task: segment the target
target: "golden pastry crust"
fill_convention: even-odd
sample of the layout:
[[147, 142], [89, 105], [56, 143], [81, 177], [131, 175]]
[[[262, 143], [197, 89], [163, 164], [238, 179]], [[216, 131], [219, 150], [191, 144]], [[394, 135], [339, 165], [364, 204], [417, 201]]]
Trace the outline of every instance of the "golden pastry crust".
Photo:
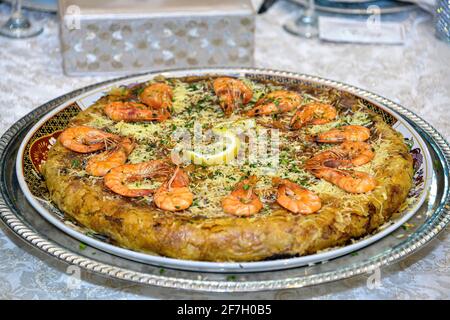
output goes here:
[[[339, 197], [328, 194], [320, 195], [324, 204], [317, 213], [308, 215], [295, 215], [281, 208], [274, 209], [268, 214], [261, 214], [250, 217], [220, 216], [216, 217], [183, 215], [162, 211], [145, 203], [115, 195], [104, 187], [102, 179], [88, 180], [66, 173], [74, 159], [78, 159], [80, 155], [64, 148], [58, 141], [52, 148], [42, 169], [52, 201], [64, 212], [81, 224], [101, 234], [109, 236], [117, 245], [135, 250], [181, 259], [208, 261], [255, 261], [283, 256], [307, 255], [330, 247], [344, 244], [351, 239], [366, 235], [387, 221], [391, 216], [404, 202], [412, 185], [413, 162], [402, 136], [374, 114], [373, 121], [374, 131], [388, 144], [386, 160], [374, 170], [378, 185], [376, 189], [365, 196], [357, 196], [351, 206]], [[98, 112], [98, 106], [94, 105], [73, 119], [72, 124], [79, 125], [89, 123], [90, 114]]]
[[391, 157], [384, 167], [377, 172], [377, 179], [380, 185], [366, 202], [360, 203], [354, 211], [341, 210], [339, 203], [325, 207], [316, 214], [304, 216], [291, 214], [282, 209], [268, 215], [246, 218], [235, 217], [191, 220], [179, 216], [163, 213], [123, 198], [110, 199], [110, 194], [100, 182], [89, 186], [80, 179], [58, 173], [61, 166], [67, 166], [73, 154], [58, 143], [51, 149], [42, 171], [52, 198], [58, 207], [82, 224], [95, 231], [109, 236], [121, 246], [140, 251], [150, 252], [174, 258], [211, 261], [255, 261], [278, 255], [303, 255], [333, 246], [340, 245], [352, 238], [363, 236], [387, 221], [405, 200], [412, 183], [412, 159], [403, 141], [393, 130], [381, 122], [377, 126], [385, 138], [392, 141]]

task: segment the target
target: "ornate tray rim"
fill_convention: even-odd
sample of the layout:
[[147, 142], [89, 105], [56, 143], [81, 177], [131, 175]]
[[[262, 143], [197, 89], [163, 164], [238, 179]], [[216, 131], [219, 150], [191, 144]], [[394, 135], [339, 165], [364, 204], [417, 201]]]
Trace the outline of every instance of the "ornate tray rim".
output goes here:
[[[121, 85], [126, 85], [130, 83], [145, 81], [159, 74], [152, 72], [143, 76], [131, 77], [109, 83], [105, 86], [96, 87], [93, 91], [88, 91], [78, 96], [72, 97], [40, 118], [27, 133], [20, 145], [16, 162], [16, 174], [21, 189], [29, 203], [48, 221], [64, 232], [86, 244], [120, 257], [144, 263], [183, 270], [209, 272], [232, 272], [236, 273], [257, 272], [295, 268], [333, 259], [359, 250], [387, 236], [399, 228], [413, 216], [417, 213], [427, 197], [432, 178], [432, 169], [431, 156], [420, 134], [404, 119], [394, 111], [379, 103], [373, 102], [376, 107], [389, 113], [396, 119], [397, 123], [403, 126], [405, 131], [409, 132], [420, 147], [424, 158], [423, 167], [425, 178], [420, 197], [396, 219], [392, 219], [392, 224], [364, 238], [347, 245], [304, 256], [264, 261], [242, 262], [213, 262], [178, 259], [144, 253], [124, 248], [90, 237], [71, 227], [59, 219], [47, 208], [34, 197], [26, 181], [23, 170], [24, 166], [24, 153], [29, 142], [38, 130], [68, 106], [76, 102], [86, 108], [85, 99], [90, 100], [101, 92], [102, 94], [112, 86]], [[208, 70], [194, 69], [194, 71], [182, 69], [177, 71], [167, 71], [163, 74], [168, 77], [179, 77], [197, 75], [203, 76], [212, 72]], [[212, 73], [218, 73], [231, 74], [228, 71], [213, 69]], [[267, 73], [261, 72], [253, 72], [252, 75], [265, 77]], [[247, 72], [239, 70], [239, 72], [231, 72], [242, 75]], [[300, 81], [305, 81], [301, 76], [296, 76]], [[314, 83], [318, 85], [324, 85], [321, 83]]]
[[[95, 273], [138, 283], [173, 288], [181, 288], [191, 290], [222, 292], [241, 292], [300, 287], [342, 279], [361, 274], [391, 263], [417, 250], [425, 245], [443, 229], [450, 220], [448, 182], [448, 168], [450, 160], [450, 146], [446, 141], [432, 126], [412, 112], [389, 100], [370, 92], [348, 85], [339, 82], [312, 76], [290, 72], [265, 69], [243, 68], [204, 68], [200, 70], [208, 70], [212, 73], [216, 70], [223, 70], [229, 72], [262, 72], [279, 76], [300, 76], [306, 80], [336, 87], [350, 92], [385, 105], [412, 121], [423, 131], [429, 135], [439, 156], [444, 169], [446, 193], [441, 200], [439, 208], [433, 212], [433, 220], [431, 225], [424, 229], [418, 230], [415, 237], [408, 243], [404, 244], [372, 261], [350, 266], [337, 271], [328, 271], [320, 274], [283, 279], [258, 281], [243, 281], [237, 282], [184, 279], [147, 274], [130, 270], [105, 263], [99, 262], [73, 252], [41, 237], [40, 235], [26, 226], [11, 210], [4, 199], [0, 196], [0, 216], [2, 220], [12, 231], [26, 242], [57, 259]], [[0, 154], [3, 153], [15, 135], [25, 123], [30, 122], [44, 109], [48, 110], [70, 98], [92, 89], [122, 79], [148, 74], [144, 73], [106, 81], [77, 90], [50, 101], [22, 118], [6, 131], [0, 140]], [[158, 73], [172, 72], [181, 70], [165, 70]], [[189, 71], [195, 72], [196, 68]]]

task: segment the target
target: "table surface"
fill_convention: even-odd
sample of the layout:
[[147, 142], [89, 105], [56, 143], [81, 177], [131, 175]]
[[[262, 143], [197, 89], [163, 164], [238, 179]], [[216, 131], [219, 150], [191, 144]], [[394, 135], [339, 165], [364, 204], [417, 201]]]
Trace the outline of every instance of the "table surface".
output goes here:
[[[344, 82], [369, 90], [393, 100], [413, 110], [433, 125], [449, 140], [450, 134], [450, 46], [434, 38], [431, 17], [419, 12], [413, 13], [407, 22], [407, 42], [404, 46], [325, 43], [317, 40], [300, 39], [287, 34], [282, 29], [283, 22], [292, 18], [298, 7], [286, 2], [279, 2], [267, 14], [257, 17], [255, 60], [255, 66], [306, 73]], [[422, 250], [396, 264], [381, 270], [381, 287], [370, 289], [367, 285], [369, 274], [333, 283], [301, 289], [254, 293], [228, 294], [209, 294], [151, 287], [142, 287], [103, 279], [85, 280], [76, 288], [71, 287], [68, 275], [46, 258], [38, 257], [28, 248], [0, 230], [0, 299], [45, 298], [49, 299], [86, 298], [93, 299], [190, 298], [307, 299], [444, 299], [450, 297], [450, 227], [446, 228], [432, 243]], [[40, 14], [36, 17], [44, 19], [45, 31], [39, 37], [26, 40], [11, 40], [0, 37], [0, 134], [27, 113], [49, 100], [70, 91], [106, 79], [102, 77], [85, 77], [73, 78], [64, 76], [62, 72], [58, 35], [57, 19], [54, 15]], [[10, 8], [0, 3], [0, 19], [6, 17]]]

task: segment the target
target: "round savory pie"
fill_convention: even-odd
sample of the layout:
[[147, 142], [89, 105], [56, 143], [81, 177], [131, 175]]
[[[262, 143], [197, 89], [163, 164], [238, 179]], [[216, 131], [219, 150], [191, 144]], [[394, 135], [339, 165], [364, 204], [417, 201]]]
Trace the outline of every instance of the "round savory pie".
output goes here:
[[159, 76], [148, 82], [113, 88], [91, 106], [74, 117], [51, 149], [42, 169], [52, 200], [59, 208], [79, 223], [110, 238], [116, 244], [133, 250], [182, 259], [209, 261], [254, 261], [304, 255], [341, 245], [370, 233], [386, 222], [404, 204], [412, 184], [413, 161], [403, 137], [390, 126], [368, 102], [335, 89], [242, 78], [209, 76], [166, 79]]

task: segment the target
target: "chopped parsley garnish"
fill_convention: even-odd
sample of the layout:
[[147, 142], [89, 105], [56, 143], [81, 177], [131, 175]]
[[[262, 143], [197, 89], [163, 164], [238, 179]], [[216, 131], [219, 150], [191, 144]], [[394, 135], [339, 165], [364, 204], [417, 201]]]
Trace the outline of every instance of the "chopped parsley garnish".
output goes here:
[[80, 166], [80, 161], [77, 159], [73, 159], [71, 165], [72, 168], [79, 168]]

